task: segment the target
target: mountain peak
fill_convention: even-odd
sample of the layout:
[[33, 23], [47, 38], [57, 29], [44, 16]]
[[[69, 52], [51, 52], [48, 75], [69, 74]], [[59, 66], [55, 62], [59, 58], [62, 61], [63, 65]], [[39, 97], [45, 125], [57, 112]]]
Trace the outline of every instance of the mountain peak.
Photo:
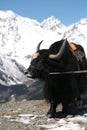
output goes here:
[[60, 23], [62, 21], [58, 20], [55, 16], [51, 16], [46, 19], [43, 19], [45, 20], [41, 23], [46, 22], [47, 22], [47, 21], [51, 23], [52, 22], [54, 21], [56, 23]]
[[0, 11], [0, 18], [5, 18], [12, 17], [16, 17], [17, 15], [17, 14], [9, 10], [5, 11]]
[[63, 23], [54, 16], [52, 16], [46, 19], [41, 23], [41, 27], [45, 28], [46, 29], [54, 31], [53, 32], [57, 30], [58, 31], [60, 29], [65, 29], [66, 27], [66, 26], [62, 24]]

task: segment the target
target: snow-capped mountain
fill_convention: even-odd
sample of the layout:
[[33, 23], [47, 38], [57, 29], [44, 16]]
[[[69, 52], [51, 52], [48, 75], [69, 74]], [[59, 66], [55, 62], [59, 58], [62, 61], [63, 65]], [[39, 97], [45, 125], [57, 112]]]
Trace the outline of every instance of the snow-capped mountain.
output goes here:
[[72, 25], [71, 25], [68, 27], [66, 32], [65, 33], [66, 36], [64, 37], [67, 37], [68, 40], [74, 42], [78, 44], [81, 44], [84, 48], [87, 56], [87, 28], [86, 30], [87, 26], [87, 18], [83, 18], [85, 19], [82, 19], [76, 23]]
[[22, 82], [22, 83], [26, 81], [27, 79], [24, 75], [23, 73], [24, 71], [29, 65], [31, 55], [36, 51], [36, 47], [38, 43], [42, 40], [44, 40], [42, 46], [41, 44], [41, 48], [47, 48], [54, 42], [59, 40], [63, 38], [67, 38], [70, 41], [76, 42], [77, 43], [83, 45], [87, 55], [87, 44], [86, 46], [87, 39], [87, 35], [86, 37], [87, 32], [86, 27], [87, 29], [87, 18], [82, 19], [76, 23], [73, 24], [69, 26], [68, 27], [62, 24], [62, 22], [53, 16], [46, 19], [41, 23], [40, 23], [33, 19], [25, 18], [11, 11], [0, 11], [0, 78], [0, 83], [3, 84], [14, 84]]
[[[41, 24], [36, 21], [37, 20], [33, 20], [28, 18], [24, 18], [18, 15], [17, 15], [10, 11], [2, 12], [1, 10], [0, 15], [0, 44], [1, 52], [2, 54], [10, 57], [10, 58], [14, 58], [15, 57], [18, 62], [23, 64], [25, 67], [26, 63], [22, 61], [24, 61], [28, 55], [30, 55], [35, 52], [37, 44], [43, 39], [46, 43], [46, 45], [47, 47], [47, 43], [51, 42], [50, 43], [50, 44], [54, 41], [59, 39], [57, 34], [53, 33], [52, 31], [43, 29], [40, 25]], [[49, 38], [49, 36], [53, 36]]]

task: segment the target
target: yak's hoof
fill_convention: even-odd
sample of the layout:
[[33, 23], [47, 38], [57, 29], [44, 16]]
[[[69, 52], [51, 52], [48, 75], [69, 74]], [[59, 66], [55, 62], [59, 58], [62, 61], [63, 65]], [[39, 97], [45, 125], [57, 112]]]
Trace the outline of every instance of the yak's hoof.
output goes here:
[[55, 118], [56, 114], [54, 113], [50, 113], [48, 112], [47, 114], [48, 118]]
[[49, 114], [48, 117], [49, 118], [55, 118], [55, 115], [53, 115]]

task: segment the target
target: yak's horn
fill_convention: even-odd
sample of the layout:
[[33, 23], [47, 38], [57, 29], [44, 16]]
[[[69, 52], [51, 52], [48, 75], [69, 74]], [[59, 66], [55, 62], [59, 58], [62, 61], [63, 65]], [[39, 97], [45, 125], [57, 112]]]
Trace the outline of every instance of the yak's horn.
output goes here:
[[35, 50], [39, 51], [40, 50], [40, 46], [43, 41], [44, 40], [40, 41], [41, 42], [37, 45], [37, 49]]
[[67, 40], [68, 39], [65, 39], [61, 47], [60, 48], [59, 52], [56, 54], [50, 54], [49, 57], [51, 59], [60, 59], [62, 57], [65, 47]]

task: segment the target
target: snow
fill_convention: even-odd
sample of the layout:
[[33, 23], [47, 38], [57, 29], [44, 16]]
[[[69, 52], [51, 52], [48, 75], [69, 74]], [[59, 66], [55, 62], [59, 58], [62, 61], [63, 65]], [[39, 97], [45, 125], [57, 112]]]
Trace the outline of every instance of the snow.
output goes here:
[[20, 122], [27, 125], [28, 123], [29, 125], [29, 119], [21, 118], [17, 119], [12, 119], [10, 120], [11, 122], [15, 121], [16, 122]]
[[6, 85], [7, 85], [7, 86], [11, 84], [15, 84], [19, 83], [19, 84], [27, 80], [23, 73], [21, 72], [15, 62], [16, 61], [9, 60], [11, 59], [4, 57], [6, 56], [0, 56], [0, 62], [1, 60], [0, 65], [0, 74], [1, 78], [0, 76], [1, 80], [1, 82], [0, 80], [1, 84]]
[[76, 124], [69, 122], [70, 123], [63, 125], [65, 126], [60, 126], [60, 128], [57, 124], [53, 125], [55, 124], [51, 125], [43, 125], [43, 128], [45, 128], [49, 130], [85, 130], [85, 128], [82, 128], [78, 125], [80, 124]]

